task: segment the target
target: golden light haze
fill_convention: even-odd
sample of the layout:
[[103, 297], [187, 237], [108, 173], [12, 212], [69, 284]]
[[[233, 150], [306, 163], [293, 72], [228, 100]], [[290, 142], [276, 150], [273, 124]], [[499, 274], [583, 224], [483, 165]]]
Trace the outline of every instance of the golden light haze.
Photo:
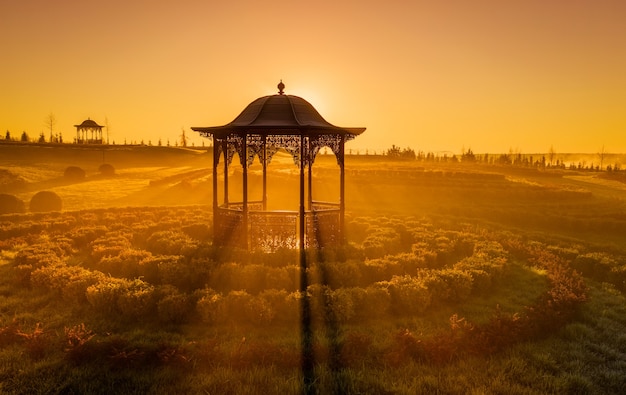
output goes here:
[[[214, 2], [190, 0], [171, 2], [137, 1], [7, 0], [0, 3], [0, 47], [3, 51], [0, 78], [0, 132], [17, 137], [25, 130], [32, 138], [43, 132], [48, 136], [45, 119], [52, 112], [58, 120], [55, 129], [69, 143], [75, 135], [74, 125], [89, 117], [102, 125], [108, 118], [111, 141], [172, 142], [189, 127], [220, 125], [232, 121], [254, 98], [275, 93], [280, 78], [286, 83], [286, 93], [300, 96], [311, 102], [328, 121], [339, 126], [365, 126], [368, 130], [347, 148], [381, 150], [396, 145], [426, 151], [453, 151], [470, 148], [475, 152], [547, 152], [552, 145], [557, 152], [626, 152], [626, 2], [620, 0], [428, 1], [242, 1]], [[203, 141], [194, 135], [196, 146]]]

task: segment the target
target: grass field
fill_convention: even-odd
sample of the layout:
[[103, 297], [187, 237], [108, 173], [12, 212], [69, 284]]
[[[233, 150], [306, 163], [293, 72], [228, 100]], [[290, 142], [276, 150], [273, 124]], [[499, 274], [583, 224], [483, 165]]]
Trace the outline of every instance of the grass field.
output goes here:
[[[0, 193], [15, 196], [26, 203], [40, 190], [57, 192], [63, 203], [62, 212], [0, 214], [0, 392], [10, 394], [150, 394], [173, 393], [205, 394], [332, 393], [385, 394], [610, 394], [626, 392], [626, 184], [597, 172], [463, 163], [399, 162], [376, 156], [347, 156], [346, 165], [347, 247], [309, 254], [307, 295], [300, 293], [298, 254], [287, 250], [270, 253], [224, 251], [212, 246], [211, 193], [211, 157], [206, 151], [168, 147], [85, 147], [0, 144]], [[288, 154], [277, 154], [269, 167], [268, 192], [271, 207], [293, 209], [297, 203], [298, 172]], [[339, 173], [334, 156], [319, 156], [314, 167], [313, 188], [318, 200], [338, 200]], [[303, 370], [301, 304], [305, 297], [311, 302], [313, 371]], [[260, 166], [256, 162], [250, 169], [251, 200], [259, 194]], [[84, 169], [85, 178], [75, 181], [63, 176], [69, 165]], [[242, 187], [235, 168], [231, 177], [231, 198], [236, 201]], [[105, 176], [98, 171], [103, 162], [115, 167], [115, 175]]]

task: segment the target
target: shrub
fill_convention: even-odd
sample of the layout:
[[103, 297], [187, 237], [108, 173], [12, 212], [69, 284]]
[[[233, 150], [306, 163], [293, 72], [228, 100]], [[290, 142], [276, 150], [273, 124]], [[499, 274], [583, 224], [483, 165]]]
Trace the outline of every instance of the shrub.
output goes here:
[[72, 181], [79, 181], [83, 180], [86, 176], [86, 172], [81, 168], [76, 166], [70, 166], [65, 169], [64, 174], [64, 178], [65, 178]]
[[140, 279], [134, 279], [134, 280], [123, 283], [122, 290], [119, 294], [117, 304], [121, 313], [128, 317], [142, 317], [153, 311], [154, 307], [156, 306], [155, 295], [155, 287], [149, 284]]
[[438, 274], [446, 284], [448, 289], [448, 296], [447, 300], [453, 302], [460, 302], [466, 300], [469, 296], [472, 290], [473, 285], [472, 281], [472, 277], [468, 272], [453, 269], [449, 269], [438, 272]]
[[[391, 307], [391, 296], [387, 288], [382, 287], [377, 284], [363, 288], [354, 288], [354, 290], [357, 295], [353, 295], [353, 299], [355, 306], [355, 320], [376, 320], [388, 313]], [[357, 292], [360, 290], [365, 292]]]
[[103, 272], [119, 277], [123, 277], [131, 279], [141, 276], [141, 269], [140, 262], [152, 256], [148, 251], [129, 248], [121, 251], [118, 255], [112, 256], [106, 256], [101, 259], [97, 267]]
[[29, 204], [29, 208], [31, 212], [42, 212], [61, 211], [62, 207], [62, 201], [60, 197], [54, 192], [50, 191], [40, 191], [34, 195], [31, 199]]
[[101, 164], [98, 169], [99, 173], [104, 176], [111, 176], [115, 175], [115, 170], [113, 166], [109, 164]]
[[31, 273], [35, 270], [42, 267], [59, 264], [61, 263], [60, 253], [51, 249], [49, 245], [36, 244], [24, 248], [16, 255], [13, 262], [18, 283], [24, 286], [30, 286], [31, 282]]
[[297, 290], [292, 274], [287, 267], [281, 267], [279, 268], [268, 268], [266, 273], [265, 278], [266, 287], [275, 289], [280, 290], [284, 290], [289, 292], [293, 292]]
[[78, 226], [71, 230], [68, 236], [73, 242], [74, 246], [77, 248], [83, 248], [87, 246], [99, 237], [103, 236], [107, 231], [107, 227], [102, 226], [89, 225], [91, 226]]
[[181, 230], [186, 234], [194, 239], [199, 240], [205, 240], [209, 239], [212, 235], [212, 231], [211, 227], [207, 224], [201, 223], [195, 223], [189, 225], [183, 226]]
[[206, 286], [213, 263], [210, 261], [197, 260], [185, 261], [182, 256], [163, 256], [162, 259], [158, 264], [158, 269], [160, 280], [162, 284], [169, 284], [177, 287], [182, 291], [191, 292], [202, 287]]
[[299, 322], [300, 304], [301, 301], [299, 297], [300, 293], [298, 292], [294, 293], [290, 293], [285, 290], [269, 289], [259, 294], [259, 297], [264, 299], [272, 308], [274, 313], [273, 322], [286, 323], [292, 324]]
[[91, 255], [95, 262], [99, 262], [103, 257], [120, 255], [119, 254], [124, 250], [132, 247], [131, 240], [132, 235], [117, 231], [109, 232], [102, 236], [91, 242]]
[[87, 288], [97, 283], [105, 277], [101, 272], [88, 270], [78, 266], [67, 266], [63, 264], [57, 264], [42, 267], [36, 270], [31, 273], [31, 282], [33, 286], [46, 288], [63, 296], [64, 300], [79, 302], [85, 301]]
[[179, 292], [176, 288], [170, 286], [166, 286], [159, 289], [160, 299], [157, 303], [157, 312], [159, 320], [166, 323], [182, 323], [191, 309], [190, 298], [187, 294]]
[[76, 267], [75, 271], [67, 280], [67, 283], [64, 289], [61, 290], [61, 294], [65, 300], [77, 302], [82, 302], [86, 301], [86, 292], [88, 288], [102, 280], [106, 276], [102, 273], [97, 271], [91, 271]]
[[21, 213], [25, 212], [25, 207], [24, 202], [20, 199], [13, 195], [5, 194], [0, 194], [0, 214]]
[[90, 305], [96, 309], [96, 310], [105, 314], [111, 314], [117, 312], [118, 310], [117, 302], [120, 294], [124, 291], [127, 286], [128, 280], [120, 279], [112, 277], [107, 277], [88, 287], [86, 291], [86, 298]]
[[332, 288], [353, 287], [359, 285], [361, 280], [361, 270], [358, 264], [353, 261], [349, 261], [345, 262], [321, 262], [314, 266], [317, 272], [315, 280]]
[[245, 290], [249, 293], [255, 295], [262, 291], [266, 286], [266, 276], [268, 268], [262, 265], [252, 264], [248, 265], [244, 265], [236, 274], [236, 278], [231, 278], [231, 283], [234, 285], [233, 289]]
[[223, 323], [228, 318], [226, 304], [223, 295], [214, 291], [213, 289], [208, 288], [202, 291], [203, 294], [196, 304], [196, 310], [200, 316], [203, 322], [215, 324], [216, 323]]
[[378, 283], [381, 286], [387, 287], [391, 296], [392, 308], [395, 313], [406, 314], [415, 314], [423, 312], [431, 305], [432, 295], [430, 290], [418, 279], [409, 275], [402, 276], [394, 276], [390, 281]]
[[166, 231], [159, 231], [152, 234], [146, 241], [147, 249], [153, 253], [165, 255], [189, 255], [195, 251], [198, 246], [198, 242], [186, 234], [180, 231], [175, 231], [170, 230]]
[[273, 306], [263, 297], [259, 296], [255, 296], [249, 298], [243, 307], [245, 311], [247, 320], [253, 324], [258, 325], [268, 325], [272, 323], [276, 315], [276, 312]]
[[368, 229], [368, 234], [362, 244], [363, 249], [366, 257], [371, 258], [381, 257], [387, 254], [396, 253], [401, 247], [401, 236], [396, 229], [386, 227], [370, 226]]
[[[354, 288], [342, 288], [334, 290], [327, 289], [325, 291], [325, 307], [327, 310], [327, 317], [338, 323], [346, 323], [352, 320], [355, 315], [355, 303], [354, 299], [359, 297]], [[357, 288], [358, 290], [362, 290], [361, 288]]]

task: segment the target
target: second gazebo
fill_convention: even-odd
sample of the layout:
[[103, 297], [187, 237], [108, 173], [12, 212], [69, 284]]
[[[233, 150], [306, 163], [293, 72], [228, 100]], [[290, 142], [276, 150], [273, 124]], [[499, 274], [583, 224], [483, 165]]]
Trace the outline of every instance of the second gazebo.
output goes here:
[[[284, 94], [284, 83], [278, 83], [278, 94], [258, 98], [248, 105], [238, 117], [226, 125], [211, 127], [191, 127], [205, 137], [213, 137], [213, 202], [214, 244], [234, 246], [250, 249], [273, 250], [285, 248], [321, 247], [343, 243], [344, 233], [345, 193], [344, 149], [345, 143], [363, 132], [365, 128], [348, 128], [335, 126], [327, 122], [309, 102], [297, 96]], [[273, 156], [280, 148], [292, 155], [300, 170], [299, 193], [299, 211], [267, 211], [267, 167]], [[312, 199], [311, 182], [312, 167], [316, 156], [322, 147], [328, 147], [335, 154], [340, 170], [339, 203], [317, 202]], [[238, 154], [242, 168], [242, 201], [230, 202], [228, 196], [228, 168], [232, 162], [234, 152]], [[248, 200], [248, 169], [256, 155], [262, 164], [262, 201], [252, 201]], [[224, 158], [223, 196], [222, 205], [218, 201], [218, 166], [222, 153]], [[305, 182], [308, 190], [308, 199], [305, 195]]]

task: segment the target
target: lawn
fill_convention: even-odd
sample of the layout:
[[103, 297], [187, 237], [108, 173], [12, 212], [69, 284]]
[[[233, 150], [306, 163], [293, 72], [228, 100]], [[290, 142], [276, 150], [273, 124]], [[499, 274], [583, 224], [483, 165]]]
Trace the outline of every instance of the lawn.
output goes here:
[[[212, 245], [210, 165], [205, 152], [159, 147], [120, 148], [107, 151], [52, 151], [38, 147], [0, 147], [8, 153], [0, 161], [0, 167], [22, 182], [4, 182], [0, 193], [14, 194], [25, 202], [42, 187], [56, 192], [64, 200], [62, 212], [0, 215], [0, 392], [11, 394], [86, 393], [156, 394], [165, 393], [359, 393], [380, 394], [449, 393], [526, 394], [565, 393], [621, 393], [626, 387], [626, 310], [623, 292], [626, 288], [626, 222], [623, 189], [617, 184], [596, 180], [593, 173], [541, 170], [457, 163], [392, 162], [380, 157], [347, 157], [347, 245], [339, 249], [308, 253], [308, 289], [301, 293], [298, 254], [289, 250], [266, 253], [221, 250]], [[270, 199], [292, 205], [297, 174], [289, 157], [278, 156], [269, 176]], [[319, 157], [313, 182], [324, 198], [336, 199], [337, 167], [333, 157]], [[303, 334], [311, 333], [312, 370], [303, 369]], [[86, 171], [86, 179], [72, 183], [62, 177], [67, 166], [79, 166]], [[114, 177], [102, 177], [97, 171], [104, 158], [117, 170]], [[303, 299], [310, 301], [311, 327], [302, 328]], [[252, 166], [250, 188], [255, 189], [258, 169]], [[233, 176], [233, 195], [241, 187]]]

